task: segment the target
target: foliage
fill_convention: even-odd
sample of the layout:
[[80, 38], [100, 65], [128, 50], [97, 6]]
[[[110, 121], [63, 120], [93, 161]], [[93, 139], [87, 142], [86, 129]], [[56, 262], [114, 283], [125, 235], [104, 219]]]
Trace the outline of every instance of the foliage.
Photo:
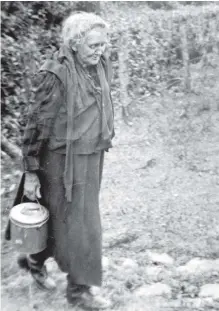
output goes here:
[[1, 69], [2, 79], [1, 84], [2, 112], [3, 116], [7, 114], [14, 114], [15, 110], [26, 107], [31, 95], [32, 75], [36, 72], [40, 65], [46, 57], [59, 47], [60, 42], [59, 33], [61, 24], [64, 18], [69, 15], [71, 11], [76, 10], [96, 11], [98, 14], [99, 8], [99, 3], [90, 1], [88, 6], [83, 1], [74, 3], [70, 2], [34, 2], [6, 1], [2, 3], [1, 20], [2, 38], [2, 50]]
[[[148, 92], [156, 93], [177, 84], [181, 89], [183, 78], [183, 71], [181, 29], [182, 24], [186, 24], [187, 36], [187, 47], [191, 63], [196, 63], [202, 60], [203, 55], [214, 56], [218, 55], [219, 39], [217, 34], [219, 29], [219, 23], [217, 19], [219, 8], [214, 4], [204, 8], [191, 7], [183, 6], [176, 10], [171, 11], [161, 10], [153, 10], [149, 9], [146, 11], [139, 10], [137, 14], [133, 14], [133, 9], [119, 10], [116, 15], [110, 15], [110, 21], [113, 26], [112, 36], [113, 48], [113, 58], [115, 62], [115, 70], [116, 68], [117, 52], [118, 48], [128, 49], [129, 53], [127, 64], [130, 77], [130, 94], [135, 97]], [[126, 47], [119, 45], [120, 36], [126, 36], [128, 43]], [[216, 62], [212, 61], [211, 65], [216, 66]]]
[[[209, 4], [202, 8], [168, 2], [165, 5], [162, 1], [157, 4], [150, 2], [137, 3], [131, 2], [111, 2], [101, 3], [102, 8], [101, 13], [109, 22], [112, 26], [112, 55], [114, 70], [113, 96], [117, 99], [119, 91], [118, 68], [118, 49], [127, 49], [129, 54], [127, 65], [130, 81], [128, 88], [131, 98], [149, 93], [156, 94], [164, 89], [177, 85], [177, 88], [181, 88], [183, 78], [182, 53], [180, 27], [182, 22], [186, 23], [188, 36], [188, 47], [190, 58], [193, 62], [199, 62], [205, 53], [214, 55], [218, 52], [219, 40], [217, 34], [219, 27], [217, 17], [219, 9], [216, 4]], [[7, 137], [13, 136], [15, 140], [19, 145], [15, 132], [6, 130], [6, 124], [9, 116], [18, 118], [19, 115], [25, 115], [33, 91], [32, 82], [32, 77], [42, 63], [44, 59], [59, 47], [60, 43], [59, 33], [62, 21], [73, 10], [83, 10], [100, 12], [100, 4], [96, 2], [80, 2], [56, 1], [58, 2], [4, 1], [1, 5], [2, 52], [1, 65], [1, 103], [3, 120], [2, 124], [3, 132]], [[127, 36], [127, 46], [120, 46], [120, 35]]]

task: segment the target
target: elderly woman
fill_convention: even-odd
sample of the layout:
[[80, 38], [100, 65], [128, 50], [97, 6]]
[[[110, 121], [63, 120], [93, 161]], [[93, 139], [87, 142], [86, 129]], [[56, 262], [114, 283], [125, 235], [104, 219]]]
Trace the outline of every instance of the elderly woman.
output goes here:
[[40, 253], [21, 256], [18, 261], [20, 267], [29, 269], [35, 281], [44, 288], [51, 289], [55, 287], [54, 281], [47, 274], [45, 264], [47, 257], [54, 257], [61, 270], [67, 273], [67, 299], [69, 303], [75, 303], [89, 307], [105, 308], [109, 303], [92, 295], [90, 290], [91, 286], [101, 286], [101, 223], [99, 209], [99, 193], [103, 168], [104, 152], [112, 147], [112, 139], [114, 135], [113, 120], [113, 108], [110, 93], [110, 83], [111, 75], [109, 59], [106, 57], [108, 37], [108, 25], [99, 17], [90, 13], [74, 13], [64, 22], [62, 34], [63, 43], [60, 49], [51, 59], [46, 61], [37, 75], [37, 88], [34, 101], [31, 106], [23, 142], [24, 178], [18, 194], [17, 201], [24, 195], [29, 200], [33, 201], [39, 198], [41, 203], [47, 207], [50, 213], [48, 248]]

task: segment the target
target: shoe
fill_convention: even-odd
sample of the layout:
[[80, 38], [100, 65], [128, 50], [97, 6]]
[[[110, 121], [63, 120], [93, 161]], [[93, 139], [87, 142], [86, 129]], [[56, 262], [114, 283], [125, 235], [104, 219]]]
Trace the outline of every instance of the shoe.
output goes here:
[[85, 309], [86, 310], [102, 310], [107, 309], [111, 307], [111, 302], [107, 300], [99, 295], [94, 295], [86, 288], [88, 287], [78, 287], [78, 289], [76, 290], [72, 290], [68, 285], [67, 290], [67, 302], [75, 307], [81, 307]]
[[20, 268], [30, 272], [32, 277], [39, 288], [42, 289], [50, 291], [54, 290], [56, 288], [56, 284], [54, 280], [50, 277], [48, 275], [46, 268], [46, 267], [44, 264], [42, 267], [38, 267], [36, 262], [35, 262], [29, 257], [25, 255], [20, 255], [17, 260], [17, 262]]
[[31, 274], [34, 280], [39, 288], [45, 290], [52, 291], [56, 289], [56, 284], [54, 280], [50, 277], [49, 277], [45, 266], [43, 266], [40, 271], [31, 271]]
[[28, 271], [30, 270], [27, 257], [26, 255], [19, 255], [19, 257], [17, 259], [17, 263], [20, 268], [25, 270]]
[[82, 307], [84, 307], [88, 309], [94, 310], [95, 309], [99, 310], [99, 309], [103, 310], [107, 309], [111, 307], [111, 302], [108, 300], [99, 295], [91, 295], [93, 294], [86, 292], [88, 293], [83, 293], [81, 297], [82, 303]]

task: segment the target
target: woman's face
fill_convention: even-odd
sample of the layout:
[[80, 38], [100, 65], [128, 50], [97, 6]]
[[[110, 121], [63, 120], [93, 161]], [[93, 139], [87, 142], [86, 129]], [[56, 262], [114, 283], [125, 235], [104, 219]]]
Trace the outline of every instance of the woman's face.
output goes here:
[[82, 43], [77, 46], [76, 50], [77, 56], [80, 62], [86, 66], [95, 65], [97, 65], [100, 60], [101, 55], [103, 54], [106, 48], [107, 40], [107, 33], [105, 29], [101, 28], [96, 28], [91, 30], [90, 30], [86, 35]]

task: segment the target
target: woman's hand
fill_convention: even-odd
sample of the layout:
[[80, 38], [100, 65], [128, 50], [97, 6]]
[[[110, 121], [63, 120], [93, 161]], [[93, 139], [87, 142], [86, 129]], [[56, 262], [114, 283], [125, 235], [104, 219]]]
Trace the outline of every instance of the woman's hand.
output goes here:
[[29, 200], [34, 201], [38, 198], [41, 198], [40, 189], [41, 187], [39, 179], [36, 173], [32, 172], [26, 172], [25, 175], [24, 192], [24, 194]]

